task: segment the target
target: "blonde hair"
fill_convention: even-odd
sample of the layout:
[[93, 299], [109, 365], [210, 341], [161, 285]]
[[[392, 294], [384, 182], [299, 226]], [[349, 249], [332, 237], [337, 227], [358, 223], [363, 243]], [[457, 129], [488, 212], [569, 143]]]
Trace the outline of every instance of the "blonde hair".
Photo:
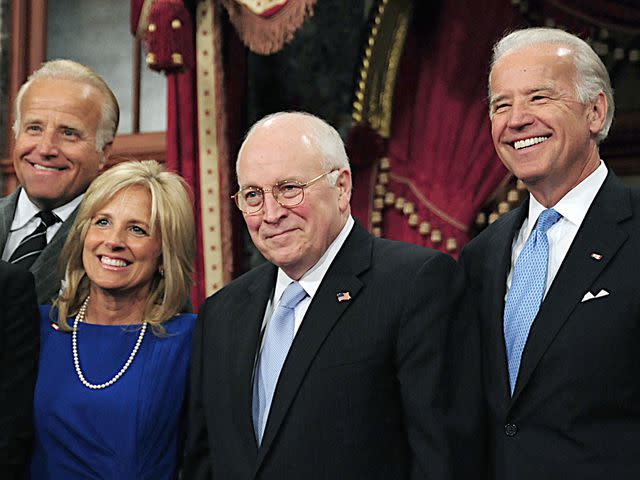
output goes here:
[[109, 169], [95, 179], [86, 192], [74, 223], [62, 251], [60, 259], [68, 259], [65, 270], [63, 290], [53, 304], [58, 313], [59, 324], [64, 331], [71, 331], [66, 319], [77, 314], [80, 307], [89, 294], [90, 282], [83, 265], [82, 256], [85, 239], [93, 217], [116, 194], [124, 189], [135, 186], [142, 186], [149, 191], [151, 198], [151, 234], [156, 235], [159, 231], [162, 247], [162, 267], [164, 275], [158, 273], [153, 277], [150, 294], [144, 307], [143, 318], [153, 327], [156, 335], [164, 332], [161, 324], [179, 312], [186, 305], [190, 289], [195, 253], [195, 229], [192, 202], [186, 182], [176, 173], [168, 172], [156, 160], [123, 162]]
[[15, 120], [12, 126], [16, 139], [21, 126], [21, 104], [24, 96], [35, 80], [48, 79], [68, 80], [92, 86], [100, 92], [102, 97], [101, 108], [101, 121], [96, 132], [96, 149], [100, 153], [108, 143], [112, 143], [116, 133], [119, 121], [119, 107], [116, 97], [105, 81], [93, 70], [77, 62], [70, 60], [61, 59], [46, 62], [37, 70], [31, 74], [26, 82], [20, 87], [15, 100], [14, 116]]

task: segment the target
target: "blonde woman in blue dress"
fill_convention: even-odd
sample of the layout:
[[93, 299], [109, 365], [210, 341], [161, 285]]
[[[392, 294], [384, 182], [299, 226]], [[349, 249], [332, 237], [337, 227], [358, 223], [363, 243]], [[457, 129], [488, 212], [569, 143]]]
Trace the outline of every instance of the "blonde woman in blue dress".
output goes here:
[[67, 259], [64, 289], [52, 306], [41, 306], [41, 355], [34, 402], [36, 440], [31, 465], [32, 479], [175, 479], [179, 455], [185, 396], [195, 315], [179, 313], [188, 300], [195, 249], [192, 203], [184, 181], [154, 161], [122, 163], [108, 170], [96, 179], [87, 191], [61, 257]]

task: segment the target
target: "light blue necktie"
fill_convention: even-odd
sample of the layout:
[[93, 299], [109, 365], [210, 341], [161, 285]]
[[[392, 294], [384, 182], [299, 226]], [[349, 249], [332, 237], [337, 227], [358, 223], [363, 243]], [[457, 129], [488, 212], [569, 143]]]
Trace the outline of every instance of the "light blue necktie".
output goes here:
[[506, 300], [504, 314], [504, 335], [507, 353], [510, 385], [511, 393], [513, 394], [520, 365], [522, 353], [532, 324], [540, 307], [545, 291], [548, 265], [549, 245], [547, 234], [548, 229], [556, 223], [562, 216], [554, 209], [546, 209], [540, 215], [536, 225], [515, 263], [511, 285]]
[[260, 354], [255, 376], [253, 396], [253, 417], [254, 429], [258, 443], [260, 446], [277, 381], [284, 362], [294, 338], [295, 308], [300, 301], [306, 297], [306, 291], [296, 282], [291, 282], [283, 293], [279, 304], [267, 325], [262, 350]]

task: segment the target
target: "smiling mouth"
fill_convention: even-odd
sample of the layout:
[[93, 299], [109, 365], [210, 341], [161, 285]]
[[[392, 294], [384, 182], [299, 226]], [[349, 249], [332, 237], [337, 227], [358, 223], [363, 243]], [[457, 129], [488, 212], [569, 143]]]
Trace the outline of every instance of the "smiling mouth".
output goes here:
[[511, 144], [517, 150], [519, 150], [539, 144], [547, 140], [550, 136], [538, 136], [516, 141]]
[[118, 259], [105, 256], [101, 256], [100, 259], [101, 263], [108, 266], [117, 267], [125, 267], [129, 265], [129, 263], [121, 259]]
[[60, 167], [49, 167], [41, 165], [37, 163], [28, 162], [37, 170], [52, 172], [58, 172], [63, 170], [66, 168]]
[[280, 237], [293, 231], [293, 229], [289, 230], [287, 230], [268, 235], [267, 238], [268, 239], [272, 239]]

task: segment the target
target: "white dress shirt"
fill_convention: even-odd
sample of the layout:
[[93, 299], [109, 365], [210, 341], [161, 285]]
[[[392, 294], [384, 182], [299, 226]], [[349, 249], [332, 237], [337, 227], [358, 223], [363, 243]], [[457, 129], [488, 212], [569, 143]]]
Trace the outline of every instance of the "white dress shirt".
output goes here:
[[[307, 294], [306, 298], [299, 302], [295, 309], [294, 335], [296, 334], [300, 326], [312, 300], [329, 268], [336, 256], [346, 240], [355, 223], [353, 218], [350, 215], [343, 228], [316, 264], [303, 275], [298, 282], [303, 288]], [[262, 325], [262, 332], [264, 332], [267, 324], [278, 305], [287, 286], [294, 281], [280, 268], [278, 268], [277, 278], [273, 296], [268, 302]]]
[[[7, 261], [23, 239], [35, 231], [35, 230], [41, 222], [40, 218], [35, 216], [41, 211], [29, 198], [24, 189], [22, 188], [19, 195], [13, 219], [2, 256], [3, 260]], [[63, 222], [67, 220], [72, 213], [81, 202], [84, 195], [82, 194], [66, 204], [52, 210], [53, 213], [59, 217], [61, 221], [49, 226], [46, 232], [47, 245], [61, 227]]]
[[[549, 254], [546, 285], [544, 295], [546, 295], [585, 217], [597, 193], [605, 181], [608, 171], [603, 161], [600, 159], [600, 164], [596, 170], [571, 190], [553, 207], [563, 217], [546, 232], [549, 242]], [[515, 263], [531, 233], [540, 215], [546, 208], [542, 205], [530, 194], [528, 215], [512, 243], [511, 268], [507, 280], [507, 295], [510, 288]]]

